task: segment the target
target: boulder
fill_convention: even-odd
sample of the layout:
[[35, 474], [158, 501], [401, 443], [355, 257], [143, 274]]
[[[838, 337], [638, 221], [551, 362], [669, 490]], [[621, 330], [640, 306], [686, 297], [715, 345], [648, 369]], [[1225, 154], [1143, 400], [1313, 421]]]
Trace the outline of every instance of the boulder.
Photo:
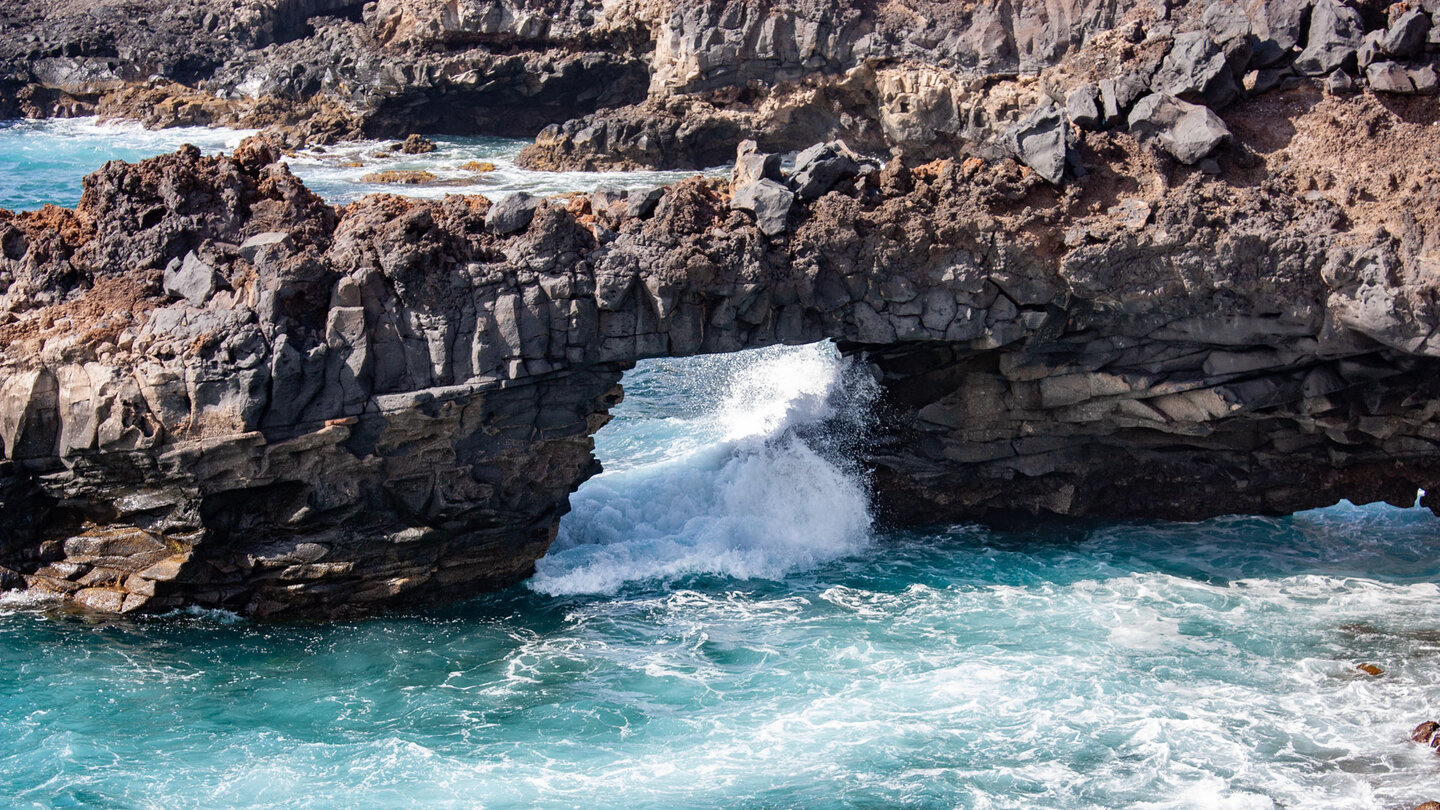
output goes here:
[[1440, 84], [1434, 67], [1429, 65], [1416, 68], [1407, 67], [1398, 63], [1386, 61], [1373, 63], [1366, 70], [1366, 78], [1374, 91], [1387, 93], [1429, 95], [1435, 94]]
[[1230, 133], [1224, 122], [1207, 107], [1188, 103], [1168, 94], [1154, 93], [1138, 101], [1128, 119], [1130, 129], [1140, 140], [1151, 143], [1188, 165], [1194, 165], [1207, 156], [1218, 146], [1230, 138]]
[[790, 179], [790, 184], [800, 200], [815, 200], [832, 189], [840, 180], [857, 176], [863, 160], [846, 146], [843, 141], [836, 141], [817, 144], [801, 152], [797, 157]]
[[1305, 75], [1324, 75], [1343, 67], [1352, 67], [1364, 35], [1363, 19], [1358, 11], [1335, 0], [1318, 0], [1311, 12], [1309, 35], [1305, 48], [1295, 61], [1295, 69]]
[[1282, 48], [1275, 40], [1266, 39], [1254, 43], [1252, 49], [1248, 67], [1258, 68], [1267, 68], [1272, 67], [1280, 63], [1289, 55], [1289, 51]]
[[1100, 128], [1103, 120], [1101, 108], [1101, 92], [1098, 85], [1087, 83], [1076, 87], [1066, 98], [1066, 114], [1075, 125], [1084, 129], [1095, 130]]
[[404, 154], [414, 155], [430, 153], [435, 151], [437, 147], [432, 141], [417, 134], [411, 134], [401, 143], [392, 148], [392, 151], [398, 151]]
[[1325, 91], [1332, 95], [1351, 95], [1358, 89], [1355, 79], [1345, 70], [1337, 70], [1328, 76], [1325, 83]]
[[1196, 31], [1177, 36], [1161, 67], [1151, 80], [1151, 89], [1217, 108], [1226, 106], [1239, 96], [1239, 88], [1225, 54], [1204, 31]]
[[496, 233], [503, 235], [521, 231], [529, 225], [542, 198], [523, 192], [517, 192], [492, 205], [486, 216], [486, 226]]
[[656, 187], [649, 189], [639, 189], [630, 191], [627, 200], [627, 216], [641, 219], [651, 216], [665, 192], [665, 187]]
[[781, 169], [781, 159], [779, 154], [768, 154], [759, 152], [756, 142], [752, 140], [741, 141], [737, 151], [737, 158], [730, 177], [732, 189], [763, 179], [767, 179], [782, 183], [784, 179]]
[[1381, 60], [1384, 31], [1371, 31], [1365, 35], [1357, 52], [1357, 67], [1363, 71], [1371, 64]]
[[217, 272], [192, 250], [182, 260], [173, 260], [166, 268], [163, 275], [163, 286], [166, 293], [177, 298], [183, 298], [196, 307], [202, 306], [219, 289], [219, 280]]
[[1131, 72], [1100, 82], [1100, 88], [1103, 114], [1106, 120], [1120, 119], [1128, 112], [1134, 103], [1149, 92], [1149, 83], [1141, 73]]
[[597, 212], [605, 210], [618, 203], [628, 201], [629, 192], [625, 190], [611, 187], [599, 187], [592, 193], [592, 209]]
[[1274, 43], [1280, 51], [1287, 53], [1293, 48], [1300, 44], [1311, 7], [1311, 0], [1264, 0], [1263, 2], [1250, 4], [1252, 32], [1262, 43], [1268, 41]]
[[1065, 115], [1052, 104], [1037, 109], [1011, 129], [1008, 134], [1009, 146], [1014, 156], [1050, 183], [1058, 185], [1062, 182], [1067, 152]]
[[1414, 56], [1424, 49], [1431, 26], [1431, 20], [1421, 9], [1413, 9], [1403, 15], [1385, 32], [1380, 44], [1384, 53], [1394, 57], [1405, 58]]
[[244, 259], [252, 264], [257, 264], [260, 257], [274, 251], [286, 251], [292, 247], [292, 241], [290, 236], [287, 232], [277, 231], [270, 231], [251, 236], [240, 245], [239, 252]]
[[788, 227], [788, 217], [797, 195], [784, 185], [769, 179], [761, 179], [736, 188], [730, 203], [732, 209], [747, 211], [753, 214], [762, 233], [772, 237], [785, 233]]

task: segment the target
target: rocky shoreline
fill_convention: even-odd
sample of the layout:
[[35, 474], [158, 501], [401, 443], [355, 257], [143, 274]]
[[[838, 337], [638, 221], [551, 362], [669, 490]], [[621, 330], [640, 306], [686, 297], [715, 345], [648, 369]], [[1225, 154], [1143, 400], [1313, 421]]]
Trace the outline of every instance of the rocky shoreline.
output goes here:
[[[130, 613], [202, 604], [262, 617], [344, 616], [471, 595], [524, 579], [547, 548], [574, 489], [597, 471], [592, 438], [620, 397], [620, 374], [640, 359], [829, 340], [870, 364], [884, 391], [884, 418], [866, 456], [881, 518], [897, 524], [1083, 516], [1194, 519], [1226, 513], [1282, 514], [1347, 499], [1405, 504], [1440, 486], [1440, 167], [1432, 7], [1319, 4], [1061, 4], [1069, 16], [1007, 17], [999, 6], [845, 7], [464, 5], [458, 16], [421, 2], [260, 4], [272, 15], [237, 35], [234, 20], [198, 0], [137, 32], [106, 2], [87, 6], [85, 35], [71, 5], [7, 47], [0, 114], [45, 115], [147, 106], [156, 123], [249, 123], [269, 103], [281, 128], [214, 159], [193, 149], [92, 174], [79, 207], [0, 215], [0, 587], [54, 595], [95, 610]], [[423, 129], [454, 107], [447, 124], [468, 132], [547, 128], [529, 152], [533, 166], [594, 168], [735, 162], [729, 181], [698, 178], [650, 192], [425, 201], [380, 195], [335, 208], [305, 189], [280, 159], [295, 143]], [[224, 43], [176, 50], [154, 32]], [[48, 7], [30, 0], [6, 11], [8, 23]]]

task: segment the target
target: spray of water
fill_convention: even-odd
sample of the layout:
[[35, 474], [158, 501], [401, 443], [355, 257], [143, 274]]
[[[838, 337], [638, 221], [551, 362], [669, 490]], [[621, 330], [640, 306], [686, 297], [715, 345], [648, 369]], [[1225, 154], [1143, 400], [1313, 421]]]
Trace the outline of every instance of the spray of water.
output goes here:
[[[550, 554], [539, 562], [530, 587], [547, 594], [614, 593], [628, 582], [702, 575], [775, 579], [858, 551], [870, 543], [872, 522], [866, 478], [851, 460], [851, 451], [863, 436], [876, 389], [875, 381], [827, 344], [768, 349], [720, 358], [697, 358], [665, 367], [670, 373], [713, 375], [716, 387], [696, 386], [676, 409], [691, 415], [648, 414], [619, 428], [640, 432], [653, 442], [657, 433], [673, 435], [679, 452], [642, 465], [623, 465], [588, 482], [572, 498], [573, 512], [565, 518]], [[710, 390], [718, 395], [696, 414], [694, 400], [707, 400]]]

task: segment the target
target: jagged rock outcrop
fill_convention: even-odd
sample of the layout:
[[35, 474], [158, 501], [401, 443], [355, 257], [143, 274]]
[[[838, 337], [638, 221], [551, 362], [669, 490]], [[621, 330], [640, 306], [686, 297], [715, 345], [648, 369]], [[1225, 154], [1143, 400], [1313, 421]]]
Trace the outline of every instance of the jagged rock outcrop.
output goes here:
[[547, 124], [644, 97], [649, 77], [636, 18], [599, 3], [489, 0], [451, 4], [414, 0], [368, 3], [351, 0], [186, 0], [181, 3], [126, 0], [15, 0], [0, 8], [0, 117], [92, 114], [139, 119], [150, 126], [235, 125], [277, 128], [292, 143], [401, 135], [416, 132], [529, 136]]
[[148, 0], [16, 0], [0, 10], [0, 116], [82, 114], [137, 118], [151, 125], [235, 124], [273, 128], [289, 144], [429, 132], [536, 137], [521, 162], [538, 169], [703, 168], [728, 162], [738, 141], [752, 139], [767, 152], [797, 151], [817, 142], [841, 139], [860, 152], [883, 155], [896, 146], [924, 159], [962, 153], [993, 159], [1013, 151], [1013, 129], [1041, 109], [1077, 107], [1066, 123], [1087, 130], [1125, 126], [1130, 106], [1157, 93], [1219, 113], [1237, 99], [1308, 84], [1336, 92], [1435, 93], [1440, 40], [1436, 0], [1380, 5], [1352, 0], [1273, 0], [1168, 3], [1154, 0], [1080, 0], [960, 3], [938, 0], [898, 5], [845, 0], [793, 0], [765, 5], [748, 0], [376, 0], [187, 0], [180, 4]]
[[[1226, 111], [1235, 139], [1219, 146], [1218, 175], [1155, 155], [1126, 131], [1096, 131], [1072, 146], [1086, 178], [1060, 189], [1010, 158], [862, 166], [842, 144], [820, 144], [786, 177], [759, 146], [746, 145], [731, 185], [698, 178], [661, 190], [501, 203], [474, 196], [423, 201], [376, 195], [336, 210], [314, 197], [282, 165], [272, 144], [252, 141], [231, 157], [204, 158], [192, 149], [132, 166], [114, 162], [88, 180], [81, 206], [0, 217], [0, 584], [52, 593], [103, 610], [160, 610], [188, 602], [262, 615], [340, 615], [465, 595], [522, 579], [547, 546], [572, 490], [596, 471], [591, 439], [620, 395], [620, 373], [638, 359], [829, 339], [872, 364], [886, 394], [879, 435], [867, 452], [883, 517], [900, 522], [1082, 515], [1193, 518], [1228, 512], [1282, 513], [1348, 498], [1405, 503], [1440, 484], [1440, 144], [1431, 133], [1435, 98], [1328, 97], [1299, 89], [1282, 105], [1245, 101]], [[739, 192], [760, 182], [795, 196], [783, 213]]]
[[[1249, 3], [1064, 2], [1039, 4], [931, 3], [901, 7], [843, 3], [756, 6], [737, 1], [664, 18], [657, 35], [649, 97], [642, 104], [603, 110], [544, 129], [521, 157], [531, 168], [699, 168], [722, 163], [729, 146], [747, 136], [769, 151], [794, 151], [818, 140], [843, 138], [856, 149], [882, 154], [899, 145], [915, 156], [942, 157], [960, 152], [988, 158], [1017, 153], [1016, 130], [1034, 130], [1035, 117], [1056, 106], [1081, 130], [1126, 126], [1130, 106], [1150, 95], [1208, 108], [1211, 117], [1244, 95], [1254, 96], [1311, 82], [1344, 94], [1369, 84], [1378, 93], [1419, 94], [1435, 93], [1436, 4], [1396, 3], [1386, 14], [1371, 6], [1330, 0], [1259, 0]], [[1058, 183], [1053, 150], [1035, 170]]]

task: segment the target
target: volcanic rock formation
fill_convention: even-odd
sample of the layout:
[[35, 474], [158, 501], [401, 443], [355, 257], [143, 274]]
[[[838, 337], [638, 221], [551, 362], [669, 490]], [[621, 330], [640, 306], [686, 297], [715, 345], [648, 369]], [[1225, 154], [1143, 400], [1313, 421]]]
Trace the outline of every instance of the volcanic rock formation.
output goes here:
[[[830, 339], [871, 366], [886, 391], [878, 434], [865, 452], [882, 518], [907, 523], [1042, 515], [1195, 518], [1230, 512], [1283, 513], [1346, 499], [1405, 503], [1440, 484], [1440, 168], [1433, 4], [1383, 7], [1310, 0], [1169, 4], [1120, 0], [1028, 4], [684, 3], [274, 2], [164, 4], [23, 0], [0, 11], [0, 114], [147, 110], [153, 123], [240, 121], [289, 126], [219, 159], [189, 149], [133, 166], [114, 162], [89, 178], [79, 208], [0, 214], [0, 588], [26, 588], [121, 613], [199, 603], [257, 615], [340, 615], [464, 596], [521, 580], [550, 543], [571, 492], [597, 470], [591, 438], [618, 399], [620, 374], [639, 359]], [[278, 160], [298, 140], [443, 128], [501, 132], [581, 116], [542, 134], [527, 159], [544, 166], [693, 165], [735, 160], [731, 179], [553, 199], [454, 197], [432, 202], [377, 195], [338, 209], [313, 196]]]
[[[872, 364], [886, 392], [881, 434], [868, 452], [882, 518], [911, 523], [1042, 514], [1195, 518], [1229, 512], [1283, 513], [1349, 498], [1406, 503], [1440, 483], [1440, 289], [1440, 151], [1434, 98], [1328, 97], [1303, 87], [1230, 108], [1220, 176], [1181, 164], [1123, 132], [1092, 132], [1072, 147], [1088, 175], [1060, 189], [1012, 159], [869, 164], [839, 144], [818, 145], [786, 176], [751, 143], [742, 148], [734, 186], [700, 177], [663, 190], [550, 199], [454, 197], [432, 202], [377, 195], [336, 210], [305, 190], [266, 141], [251, 141], [230, 157], [204, 158], [194, 149], [93, 174], [78, 209], [0, 214], [0, 584], [58, 594], [93, 608], [125, 611], [202, 604], [258, 615], [344, 615], [471, 594], [522, 579], [548, 545], [571, 491], [597, 470], [590, 438], [619, 397], [619, 374], [639, 359], [828, 339]], [[761, 208], [753, 184], [793, 197], [788, 209]]]

